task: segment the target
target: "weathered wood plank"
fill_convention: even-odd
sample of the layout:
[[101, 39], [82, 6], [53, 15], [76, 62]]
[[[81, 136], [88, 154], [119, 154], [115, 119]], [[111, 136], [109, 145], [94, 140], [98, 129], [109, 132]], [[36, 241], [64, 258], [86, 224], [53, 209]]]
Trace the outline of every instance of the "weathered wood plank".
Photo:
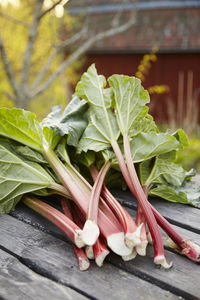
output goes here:
[[67, 243], [42, 232], [7, 215], [0, 215], [0, 233], [1, 237], [0, 244], [22, 258], [24, 262], [39, 273], [68, 286], [76, 288], [96, 299], [132, 299], [134, 294], [134, 299], [181, 299], [175, 295], [122, 270], [115, 267], [109, 264], [105, 264], [103, 268], [98, 268], [93, 264], [88, 272], [82, 272], [78, 270], [76, 260], [72, 251], [72, 247]]
[[[153, 263], [153, 256], [152, 247], [149, 247], [150, 249], [147, 257], [137, 257], [133, 262], [123, 263], [121, 259], [117, 259], [112, 255], [109, 261], [117, 266], [122, 268], [130, 272], [140, 273], [141, 276], [145, 276], [154, 282], [157, 281], [160, 286], [168, 284], [172, 290], [182, 290], [186, 295], [186, 293], [200, 297], [200, 292], [199, 288], [200, 282], [200, 269], [198, 265], [190, 261], [185, 257], [166, 251], [166, 257], [168, 262], [173, 261], [173, 267], [171, 270], [167, 271], [157, 269]], [[195, 242], [200, 244], [200, 235], [180, 227], [174, 226], [184, 237], [192, 240]], [[39, 224], [43, 227], [46, 226], [51, 228], [52, 234], [54, 229], [53, 229], [50, 224], [48, 225], [45, 220], [38, 215], [34, 214], [33, 222]], [[25, 210], [23, 211], [23, 207], [20, 208], [23, 212], [23, 216], [26, 220], [26, 214], [28, 214], [29, 222], [31, 222], [31, 211]], [[135, 218], [136, 212], [131, 209], [127, 209], [131, 215]], [[190, 281], [191, 274], [197, 278], [197, 281]], [[166, 236], [163, 232], [164, 238], [164, 243], [166, 244], [165, 240]], [[20, 212], [18, 209], [18, 215]], [[112, 258], [114, 257], [114, 261]]]
[[48, 300], [52, 299], [61, 300], [65, 299], [68, 300], [75, 299], [80, 300], [84, 300], [89, 299], [70, 288], [64, 286], [53, 281], [38, 274], [34, 272], [24, 265], [15, 257], [1, 250], [0, 251], [0, 299], [13, 300], [13, 299], [18, 300]]
[[[153, 204], [153, 205], [162, 215], [175, 224], [180, 226], [184, 228], [187, 228], [195, 232], [200, 233], [200, 209], [184, 205], [177, 203], [173, 203], [165, 201], [160, 199], [158, 200], [153, 199], [149, 201]], [[129, 191], [124, 192], [120, 190], [113, 190], [112, 192], [116, 197], [122, 204], [131, 208], [136, 209], [137, 205], [137, 202]]]
[[168, 270], [164, 270], [163, 268], [159, 268], [154, 265], [153, 260], [154, 255], [152, 247], [148, 247], [147, 255], [145, 257], [137, 256], [133, 261], [127, 262], [122, 261], [119, 257], [113, 255], [109, 257], [109, 261], [111, 261], [114, 265], [139, 276], [145, 275], [152, 282], [160, 286], [164, 286], [169, 285], [170, 291], [175, 292], [181, 289], [182, 293], [181, 295], [187, 299], [200, 299], [200, 279], [199, 281], [200, 273], [200, 266], [190, 261], [184, 257], [175, 254], [166, 250], [165, 252], [166, 258], [168, 262], [173, 262], [173, 267]]
[[60, 229], [48, 220], [37, 213], [28, 207], [24, 204], [23, 203], [19, 203], [16, 208], [10, 215], [22, 221], [35, 227], [35, 228], [40, 230], [44, 232], [51, 233], [55, 236], [64, 240], [68, 240], [66, 236]]

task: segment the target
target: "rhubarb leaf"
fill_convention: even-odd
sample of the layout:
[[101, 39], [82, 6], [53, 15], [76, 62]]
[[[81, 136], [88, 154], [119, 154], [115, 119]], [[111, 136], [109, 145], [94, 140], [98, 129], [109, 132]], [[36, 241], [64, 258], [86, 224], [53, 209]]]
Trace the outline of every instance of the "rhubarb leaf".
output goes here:
[[114, 95], [114, 106], [115, 106], [118, 125], [122, 134], [122, 135], [127, 134], [130, 136], [136, 135], [141, 130], [138, 124], [143, 123], [143, 118], [147, 115], [148, 109], [146, 105], [150, 100], [148, 92], [142, 87], [141, 82], [138, 78], [121, 75], [114, 75], [108, 78], [109, 84], [112, 88]]
[[0, 108], [0, 135], [14, 140], [28, 146], [37, 151], [42, 152], [42, 131], [39, 123], [36, 119], [35, 115], [31, 112], [20, 109], [14, 108], [10, 109], [6, 108]]
[[181, 187], [175, 188], [174, 186], [168, 185], [159, 185], [156, 187], [151, 189], [149, 193], [149, 196], [155, 196], [166, 200], [172, 202], [176, 202], [184, 204], [187, 204], [195, 207], [200, 208], [200, 187], [196, 182], [192, 181], [184, 181], [183, 185]]
[[67, 151], [67, 140], [63, 137], [59, 143], [55, 151], [58, 157], [60, 157], [62, 161], [64, 161], [66, 163], [70, 163], [70, 158]]
[[180, 143], [181, 144], [184, 146], [188, 146], [189, 145], [189, 141], [187, 136], [183, 129], [178, 129], [177, 131], [172, 134]]
[[135, 163], [138, 162], [149, 159], [155, 156], [157, 156], [164, 153], [179, 149], [180, 148], [180, 144], [177, 140], [176, 138], [169, 134], [165, 133], [147, 132], [149, 133], [143, 132], [133, 138], [130, 143], [132, 158]]
[[88, 106], [86, 102], [87, 101], [82, 100], [82, 102], [77, 96], [73, 96], [72, 100], [70, 102], [66, 107], [65, 112], [61, 112], [61, 107], [57, 106], [53, 108], [51, 113], [42, 121], [42, 125], [43, 127], [47, 127], [52, 130], [54, 130], [54, 134], [60, 136], [68, 135], [67, 136], [67, 143], [70, 145], [76, 146], [81, 136], [87, 125], [87, 118], [86, 114]]
[[36, 151], [32, 149], [27, 146], [19, 145], [15, 145], [14, 148], [16, 152], [17, 153], [22, 156], [27, 160], [41, 164], [48, 164], [48, 163], [44, 157], [41, 153]]
[[82, 152], [80, 155], [78, 155], [77, 159], [79, 163], [89, 168], [91, 165], [95, 163], [95, 152], [91, 151], [87, 151], [87, 153]]
[[98, 130], [92, 122], [91, 120], [84, 132], [79, 142], [77, 149], [77, 153], [81, 153], [82, 151], [87, 152], [88, 150], [92, 150], [96, 152], [101, 151], [105, 149], [109, 149], [110, 147], [110, 143], [104, 135], [99, 131]]
[[155, 158], [150, 158], [152, 159], [145, 160], [138, 164], [139, 165], [138, 168], [138, 174], [141, 185], [144, 186], [147, 184], [147, 181], [150, 176], [152, 170], [155, 162]]
[[200, 184], [192, 180], [189, 181], [185, 180], [183, 185], [177, 188], [176, 187], [176, 192], [181, 193], [185, 193], [189, 202], [188, 204], [190, 204], [196, 207], [200, 208]]
[[61, 136], [57, 134], [55, 134], [55, 129], [51, 129], [47, 127], [43, 127], [43, 147], [46, 146], [44, 147], [51, 148], [53, 150], [55, 149], [61, 139]]
[[[14, 198], [8, 198], [8, 199], [3, 201], [2, 203], [0, 199], [0, 214], [2, 214], [9, 213], [15, 209], [15, 207], [21, 199], [22, 197], [22, 195], [20, 195]], [[1, 182], [0, 180], [0, 184], [1, 186]]]
[[183, 192], [179, 192], [174, 189], [174, 187], [168, 186], [164, 184], [163, 185], [159, 185], [156, 187], [150, 190], [149, 195], [150, 196], [158, 197], [171, 202], [176, 202], [184, 204], [192, 204], [191, 201], [188, 200], [187, 195]]
[[163, 184], [170, 184], [177, 187], [181, 186], [186, 176], [186, 172], [180, 165], [176, 164], [175, 163], [168, 160], [163, 159], [162, 156], [160, 157], [156, 157], [148, 178], [147, 179], [145, 183], [145, 185], [149, 186], [152, 184], [158, 184], [156, 183]]
[[103, 75], [98, 75], [94, 64], [88, 68], [88, 71], [83, 74], [80, 81], [77, 85], [76, 90], [76, 94], [80, 97], [86, 100], [90, 105], [90, 111], [89, 116], [90, 122], [83, 135], [79, 144], [78, 148], [78, 152], [90, 150], [99, 151], [110, 148], [110, 143], [117, 140], [119, 136], [119, 129], [117, 124], [115, 115], [112, 108], [113, 97], [112, 90], [108, 88], [108, 89], [105, 88], [106, 84], [106, 81]]
[[7, 213], [14, 209], [14, 208], [17, 203], [25, 193], [29, 193], [45, 188], [49, 187], [53, 180], [50, 176], [39, 164], [32, 162], [26, 160], [15, 152], [10, 142], [0, 138], [0, 213]]

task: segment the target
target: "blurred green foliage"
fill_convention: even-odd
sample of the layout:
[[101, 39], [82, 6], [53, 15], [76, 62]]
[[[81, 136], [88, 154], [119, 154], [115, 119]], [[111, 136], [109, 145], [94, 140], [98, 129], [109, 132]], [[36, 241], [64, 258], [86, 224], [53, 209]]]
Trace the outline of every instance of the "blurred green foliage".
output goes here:
[[[23, 63], [23, 56], [27, 46], [27, 41], [29, 29], [29, 25], [32, 21], [35, 2], [34, 0], [27, 0], [25, 1], [20, 1], [20, 6], [18, 7], [9, 4], [5, 7], [0, 5], [0, 33], [4, 42], [8, 57], [11, 63], [17, 82], [20, 78], [20, 73]], [[36, 41], [34, 47], [34, 51], [31, 59], [31, 63], [29, 81], [29, 85], [31, 86], [46, 62], [49, 56], [54, 51], [54, 47], [60, 43], [65, 35], [70, 35], [71, 28], [77, 25], [73, 19], [69, 16], [65, 9], [65, 12], [62, 18], [57, 18], [52, 12], [44, 16], [41, 20]], [[67, 90], [69, 86], [75, 84], [79, 77], [78, 72], [84, 60], [80, 60], [71, 66], [40, 96], [32, 100], [27, 109], [33, 110], [39, 117], [45, 116], [53, 105], [66, 105], [68, 95], [71, 95], [71, 92]], [[16, 105], [7, 97], [6, 92], [13, 94], [10, 86], [1, 61], [0, 59], [0, 107], [4, 106], [9, 107]], [[64, 58], [63, 53], [60, 53], [54, 60], [42, 82], [46, 80], [48, 76], [55, 72]]]
[[189, 141], [189, 145], [185, 147], [177, 153], [177, 162], [181, 164], [186, 170], [188, 170], [192, 168], [196, 168], [195, 169], [199, 174], [200, 172], [200, 139], [190, 139]]

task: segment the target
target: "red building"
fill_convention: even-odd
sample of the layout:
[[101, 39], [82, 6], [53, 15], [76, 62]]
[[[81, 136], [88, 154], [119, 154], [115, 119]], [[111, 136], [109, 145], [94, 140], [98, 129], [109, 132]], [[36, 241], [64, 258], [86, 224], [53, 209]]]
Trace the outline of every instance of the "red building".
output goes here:
[[165, 1], [158, 0], [154, 1], [125, 1], [122, 7], [122, 1], [113, 0], [111, 1], [100, 0], [96, 1], [86, 0], [84, 1], [74, 0], [69, 3], [68, 9], [71, 14], [78, 14], [84, 10], [89, 15], [93, 30], [97, 31], [110, 24], [116, 13], [123, 9], [121, 20], [125, 20], [134, 8], [136, 16], [136, 24], [130, 29], [122, 34], [119, 34], [113, 37], [99, 42], [87, 53], [87, 60], [86, 67], [95, 61], [98, 72], [107, 76], [116, 73], [131, 75], [135, 74], [138, 66], [144, 54], [151, 52], [153, 46], [158, 46], [157, 61], [151, 64], [151, 67], [144, 83], [145, 88], [152, 86], [161, 84], [168, 85], [171, 90], [167, 93], [160, 95], [153, 94], [151, 97], [152, 101], [152, 112], [157, 120], [168, 122], [175, 120], [187, 119], [188, 122], [200, 113], [200, 4], [200, 0], [194, 1], [193, 0], [187, 1], [182, 0], [178, 1], [169, 0]]

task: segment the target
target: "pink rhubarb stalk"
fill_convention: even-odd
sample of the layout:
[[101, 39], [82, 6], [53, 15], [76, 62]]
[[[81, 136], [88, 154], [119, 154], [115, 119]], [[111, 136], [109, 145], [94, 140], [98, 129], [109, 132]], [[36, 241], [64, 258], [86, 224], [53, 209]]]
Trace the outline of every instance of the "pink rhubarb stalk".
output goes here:
[[167, 264], [166, 259], [164, 253], [164, 248], [162, 238], [162, 236], [154, 215], [151, 209], [150, 203], [149, 203], [140, 183], [133, 163], [132, 158], [130, 147], [129, 138], [127, 134], [124, 134], [123, 138], [124, 142], [124, 149], [127, 165], [128, 170], [135, 194], [135, 196], [142, 210], [146, 220], [153, 240], [154, 252], [154, 263], [156, 264], [160, 264], [164, 267], [167, 268], [171, 267], [171, 264]]
[[84, 225], [82, 234], [82, 238], [86, 245], [94, 245], [99, 236], [100, 233], [98, 225], [98, 209], [100, 196], [102, 187], [106, 176], [111, 166], [111, 164], [109, 161], [105, 162], [100, 171], [94, 183], [91, 193], [89, 202], [87, 215], [87, 219]]
[[43, 216], [53, 223], [68, 236], [69, 239], [79, 248], [83, 247], [85, 245], [82, 240], [81, 236], [82, 230], [72, 221], [62, 213], [56, 209], [45, 203], [35, 198], [26, 196], [27, 197], [23, 198], [23, 202], [29, 207]]
[[189, 240], [181, 236], [165, 218], [152, 206], [151, 207], [153, 212], [158, 223], [162, 228], [174, 242], [178, 247], [174, 247], [176, 251], [177, 251], [183, 255], [187, 256], [190, 259], [196, 262], [200, 262], [200, 246]]
[[104, 261], [106, 257], [109, 253], [109, 251], [106, 246], [104, 242], [101, 237], [99, 237], [93, 247], [94, 251], [94, 255], [96, 264], [100, 267], [102, 266]]
[[[150, 231], [152, 236], [154, 249], [154, 264], [161, 264], [163, 267], [168, 268], [172, 265], [167, 264], [164, 254], [164, 248], [162, 240], [162, 236], [155, 218], [148, 201], [141, 186], [134, 167], [131, 154], [129, 140], [128, 135], [124, 134], [123, 138], [124, 140], [124, 149], [126, 160], [126, 165], [125, 163], [120, 149], [116, 141], [112, 141], [112, 146], [119, 163], [120, 168], [124, 177], [129, 188], [140, 204], [142, 209]], [[127, 163], [127, 168], [126, 166]]]
[[76, 255], [78, 261], [79, 267], [81, 271], [84, 271], [88, 269], [90, 265], [90, 263], [86, 254], [82, 248], [79, 248], [75, 246], [77, 245], [73, 245], [75, 255]]
[[137, 214], [136, 218], [136, 222], [137, 226], [141, 226], [141, 230], [140, 234], [141, 244], [137, 246], [136, 247], [136, 251], [139, 255], [144, 256], [146, 255], [146, 248], [148, 243], [146, 229], [146, 221], [142, 210], [139, 204], [138, 205]]
[[130, 248], [132, 248], [141, 243], [140, 237], [140, 233], [141, 227], [137, 227], [136, 223], [135, 222], [131, 216], [121, 205], [106, 187], [105, 184], [102, 190], [102, 194], [104, 198], [107, 202], [110, 207], [115, 213], [123, 227], [123, 229], [125, 233], [125, 239], [126, 245]]
[[[86, 254], [82, 248], [78, 248], [77, 246], [73, 244], [73, 249], [77, 259], [79, 266], [80, 270], [83, 271], [88, 269], [90, 265], [90, 263]], [[68, 200], [64, 199], [61, 199], [61, 205], [65, 215], [66, 216], [73, 221], [73, 217], [71, 212], [71, 208], [69, 203]]]

